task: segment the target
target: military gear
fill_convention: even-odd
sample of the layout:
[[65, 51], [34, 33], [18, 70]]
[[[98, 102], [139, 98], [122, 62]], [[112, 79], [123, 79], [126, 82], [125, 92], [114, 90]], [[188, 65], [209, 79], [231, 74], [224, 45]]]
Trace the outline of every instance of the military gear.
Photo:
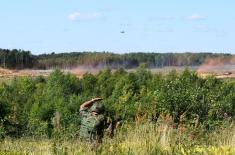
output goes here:
[[98, 103], [94, 103], [91, 107], [91, 111], [94, 112], [96, 112], [100, 114], [101, 112], [102, 114], [104, 110], [104, 106], [102, 104]]
[[96, 141], [97, 142], [101, 142], [101, 140], [103, 136], [103, 132], [105, 124], [105, 118], [103, 114], [94, 115], [92, 114], [92, 110], [96, 110], [99, 109], [99, 112], [104, 109], [100, 107], [102, 106], [92, 106], [92, 108], [87, 108], [80, 111], [80, 114], [82, 118], [81, 123], [80, 133], [80, 137], [83, 141], [84, 140], [92, 142]]

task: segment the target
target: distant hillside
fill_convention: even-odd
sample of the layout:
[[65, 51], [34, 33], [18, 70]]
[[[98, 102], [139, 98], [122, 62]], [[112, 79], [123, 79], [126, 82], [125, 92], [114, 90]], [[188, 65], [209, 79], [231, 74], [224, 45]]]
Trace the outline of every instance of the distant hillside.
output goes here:
[[206, 60], [211, 59], [215, 59], [218, 61], [230, 60], [234, 56], [230, 54], [224, 54], [202, 53], [146, 53], [142, 52], [134, 53], [120, 54], [116, 54], [109, 52], [83, 52], [61, 53], [57, 54], [53, 53], [50, 54], [32, 55], [30, 51], [18, 50], [14, 49], [12, 50], [4, 49], [0, 49], [0, 67], [7, 68], [20, 69], [29, 68], [40, 69], [63, 68], [73, 68], [79, 66], [85, 66], [95, 68], [102, 68], [105, 66], [112, 68], [118, 68], [122, 67], [127, 69], [138, 67], [139, 65], [144, 63], [147, 67], [152, 68], [170, 66], [198, 66], [203, 64]]

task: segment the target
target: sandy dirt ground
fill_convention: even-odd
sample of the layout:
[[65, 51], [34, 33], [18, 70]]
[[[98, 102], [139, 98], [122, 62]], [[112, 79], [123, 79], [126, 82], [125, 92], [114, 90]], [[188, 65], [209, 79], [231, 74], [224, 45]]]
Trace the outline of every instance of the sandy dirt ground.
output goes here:
[[[43, 70], [27, 69], [22, 70], [8, 69], [0, 68], [0, 78], [5, 78], [22, 77], [26, 76], [33, 77], [41, 76], [45, 77], [49, 76], [52, 71], [53, 73], [53, 69], [49, 70]], [[100, 71], [99, 70], [93, 69], [85, 69], [76, 68], [74, 69], [67, 69], [61, 70], [66, 73], [70, 73], [76, 75], [78, 77], [82, 77], [82, 75], [88, 72], [89, 73], [96, 74]]]
[[[215, 66], [201, 65], [203, 66], [193, 67], [187, 67], [189, 70], [196, 71], [200, 77], [205, 77], [213, 75], [217, 77], [218, 78], [235, 78], [235, 65], [231, 65]], [[46, 77], [54, 70], [35, 70], [31, 69], [19, 70], [12, 70], [0, 68], [0, 77], [7, 78], [17, 77], [28, 76], [33, 77], [42, 76]], [[63, 72], [67, 73], [71, 73], [77, 76], [78, 77], [82, 77], [82, 75], [88, 72], [89, 73], [96, 74], [101, 70], [95, 69], [88, 68], [90, 69], [84, 68], [86, 69], [79, 67], [78, 68], [62, 70]], [[170, 70], [176, 70], [180, 72], [184, 70], [186, 68], [184, 67], [164, 67], [162, 68], [158, 68], [150, 69], [152, 73], [159, 73], [159, 72], [168, 74]], [[133, 72], [136, 70], [134, 69], [132, 69], [127, 71], [131, 72]]]
[[0, 68], [0, 77], [9, 78], [14, 77], [29, 76], [31, 77], [43, 75], [41, 76], [48, 76], [52, 70], [12, 70]]

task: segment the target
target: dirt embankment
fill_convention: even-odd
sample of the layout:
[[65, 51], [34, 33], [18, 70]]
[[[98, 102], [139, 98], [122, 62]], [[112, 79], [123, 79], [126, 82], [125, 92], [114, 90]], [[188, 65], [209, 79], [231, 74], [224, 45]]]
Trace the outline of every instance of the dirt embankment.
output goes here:
[[[204, 64], [204, 65], [194, 68], [189, 68], [189, 69], [194, 71], [197, 70], [198, 76], [202, 77], [202, 78], [213, 75], [214, 76], [215, 76], [218, 78], [235, 78], [235, 65], [212, 65]], [[29, 70], [31, 69], [23, 70], [12, 70], [1, 68], [0, 69], [0, 78], [6, 78], [21, 77], [26, 76], [33, 77], [42, 76], [46, 77], [54, 70]], [[80, 78], [86, 73], [96, 74], [101, 70], [93, 69], [86, 69], [76, 68], [74, 69], [68, 69], [62, 70], [63, 72], [68, 73], [74, 74], [76, 77]], [[160, 72], [168, 74], [171, 70], [171, 69], [162, 68], [160, 69], [150, 69], [153, 74]], [[185, 69], [181, 67], [175, 67], [172, 69], [182, 71]], [[130, 71], [135, 71], [135, 69], [134, 69]]]
[[233, 55], [232, 57], [220, 58], [207, 58], [203, 64], [197, 69], [197, 72], [199, 76], [204, 77], [211, 75], [213, 75], [217, 77], [218, 78], [235, 78], [235, 58]]
[[12, 70], [8, 69], [0, 68], [0, 77], [8, 78], [15, 77], [29, 76], [31, 77], [38, 76], [42, 75], [40, 76], [48, 76], [50, 74], [51, 70]]
[[[46, 77], [50, 75], [49, 74], [53, 71], [53, 69], [49, 70], [42, 70], [26, 69], [22, 70], [8, 69], [0, 68], [0, 79], [1, 77], [5, 78], [22, 77], [26, 76], [33, 77], [42, 76]], [[76, 76], [80, 78], [81, 76], [87, 72], [94, 74], [97, 74], [98, 72], [99, 71], [89, 70], [83, 70], [79, 68], [75, 68], [77, 69], [66, 69], [62, 70], [63, 72], [68, 73], [74, 74]]]

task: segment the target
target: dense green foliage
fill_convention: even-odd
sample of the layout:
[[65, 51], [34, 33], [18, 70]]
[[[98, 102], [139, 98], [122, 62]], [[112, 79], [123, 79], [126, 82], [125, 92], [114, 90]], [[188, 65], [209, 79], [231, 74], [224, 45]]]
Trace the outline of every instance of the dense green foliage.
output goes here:
[[36, 60], [35, 56], [32, 55], [30, 51], [18, 50], [15, 49], [11, 50], [4, 49], [0, 49], [0, 67], [9, 68], [15, 68], [19, 69], [28, 68], [32, 68], [35, 64]]
[[16, 78], [7, 84], [4, 83], [0, 84], [0, 136], [3, 137], [7, 135], [15, 137], [27, 136], [40, 137], [48, 137], [65, 134], [70, 137], [74, 137], [78, 133], [80, 120], [79, 111], [79, 105], [85, 101], [98, 96], [104, 98], [103, 102], [107, 110], [105, 114], [114, 120], [120, 118], [126, 122], [130, 122], [144, 120], [153, 122], [157, 121], [160, 115], [171, 116], [176, 128], [182, 121], [191, 126], [197, 127], [199, 126], [209, 130], [213, 129], [215, 126], [225, 119], [233, 119], [235, 114], [235, 85], [234, 81], [224, 81], [210, 77], [203, 79], [198, 77], [195, 72], [191, 72], [186, 69], [183, 73], [179, 74], [174, 71], [165, 76], [158, 74], [153, 74], [142, 65], [138, 68], [136, 72], [128, 73], [124, 69], [120, 69], [113, 73], [108, 68], [101, 71], [96, 75], [87, 73], [80, 79], [70, 74], [65, 74], [58, 70], [54, 70], [47, 79], [40, 77], [34, 78], [26, 77]]
[[83, 52], [61, 53], [57, 54], [53, 53], [49, 54], [33, 55], [28, 51], [19, 50], [13, 49], [15, 50], [8, 50], [0, 49], [0, 66], [6, 68], [33, 68], [40, 69], [63, 68], [72, 68], [81, 65], [85, 67], [90, 67], [102, 69], [104, 66], [108, 66], [111, 68], [121, 68], [119, 67], [128, 68], [134, 68], [139, 66], [140, 64], [145, 63], [148, 68], [170, 66], [197, 66], [202, 64], [206, 59], [211, 58], [222, 58], [220, 59], [229, 58], [233, 55], [229, 54], [224, 54], [202, 53], [140, 53], [116, 54], [108, 52]]

